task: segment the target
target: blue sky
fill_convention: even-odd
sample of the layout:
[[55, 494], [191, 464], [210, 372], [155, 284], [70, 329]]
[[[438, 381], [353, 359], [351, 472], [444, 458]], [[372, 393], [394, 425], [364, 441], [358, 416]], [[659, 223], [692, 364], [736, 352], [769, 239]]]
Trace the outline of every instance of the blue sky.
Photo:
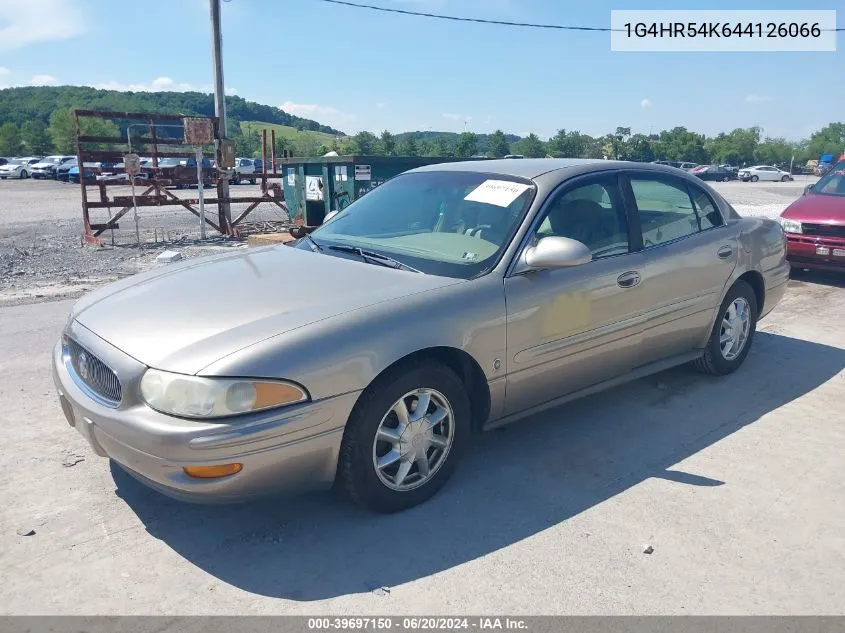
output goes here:
[[[376, 131], [436, 130], [489, 132], [497, 128], [523, 135], [533, 131], [545, 139], [561, 127], [599, 135], [622, 125], [644, 133], [680, 125], [706, 134], [759, 124], [767, 136], [799, 138], [830, 122], [845, 120], [845, 51], [841, 32], [834, 53], [611, 53], [609, 34], [527, 29], [460, 23], [353, 9], [312, 0], [233, 0], [223, 4], [224, 64], [227, 89], [247, 99], [276, 106], [352, 133], [365, 129]], [[0, 0], [0, 85], [74, 84], [137, 90], [190, 88], [210, 91], [212, 76], [208, 0], [149, 0], [140, 4], [115, 0]], [[679, 2], [603, 0], [371, 0], [370, 4], [491, 19], [609, 27], [611, 9], [694, 8]], [[843, 9], [841, 0], [815, 0], [811, 6], [800, 0], [735, 1], [709, 0], [702, 9]], [[838, 26], [845, 24], [845, 11], [839, 10]]]

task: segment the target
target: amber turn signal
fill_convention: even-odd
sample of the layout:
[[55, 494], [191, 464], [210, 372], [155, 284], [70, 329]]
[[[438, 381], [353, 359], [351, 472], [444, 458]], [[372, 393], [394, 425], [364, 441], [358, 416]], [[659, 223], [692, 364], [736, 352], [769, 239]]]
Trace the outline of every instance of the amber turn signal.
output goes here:
[[239, 463], [234, 463], [230, 464], [224, 464], [208, 466], [187, 466], [182, 469], [188, 476], [196, 478], [219, 478], [229, 476], [237, 473], [241, 471], [243, 466]]

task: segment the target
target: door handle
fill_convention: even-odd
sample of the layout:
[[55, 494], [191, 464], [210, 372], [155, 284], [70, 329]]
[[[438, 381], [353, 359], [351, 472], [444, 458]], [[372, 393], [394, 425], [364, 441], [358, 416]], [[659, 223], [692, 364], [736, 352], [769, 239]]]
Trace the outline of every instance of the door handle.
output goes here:
[[733, 253], [733, 247], [725, 245], [718, 249], [717, 254], [720, 259], [728, 259]]
[[641, 279], [640, 274], [636, 271], [628, 271], [618, 276], [617, 281], [618, 286], [622, 288], [631, 288], [639, 284]]

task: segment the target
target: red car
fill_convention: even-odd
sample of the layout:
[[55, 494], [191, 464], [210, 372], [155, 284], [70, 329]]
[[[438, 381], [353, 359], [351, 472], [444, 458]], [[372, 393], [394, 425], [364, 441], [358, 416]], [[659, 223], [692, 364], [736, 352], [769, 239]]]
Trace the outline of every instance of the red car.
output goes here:
[[801, 197], [784, 210], [779, 218], [787, 239], [787, 258], [794, 267], [801, 268], [840, 271], [845, 272], [845, 161], [840, 161], [835, 165], [816, 183], [807, 187]]

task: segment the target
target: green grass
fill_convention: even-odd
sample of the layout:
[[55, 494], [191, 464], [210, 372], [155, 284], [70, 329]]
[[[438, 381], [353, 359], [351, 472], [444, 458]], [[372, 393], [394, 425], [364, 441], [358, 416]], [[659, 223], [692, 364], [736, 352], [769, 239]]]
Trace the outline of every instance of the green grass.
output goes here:
[[329, 145], [335, 138], [333, 135], [310, 130], [300, 131], [293, 127], [255, 121], [246, 121], [241, 123], [241, 129], [244, 134], [251, 132], [260, 134], [262, 129], [268, 130], [268, 137], [271, 130], [275, 130], [277, 138], [282, 137], [287, 139], [292, 142], [305, 137], [312, 138], [322, 144]]

